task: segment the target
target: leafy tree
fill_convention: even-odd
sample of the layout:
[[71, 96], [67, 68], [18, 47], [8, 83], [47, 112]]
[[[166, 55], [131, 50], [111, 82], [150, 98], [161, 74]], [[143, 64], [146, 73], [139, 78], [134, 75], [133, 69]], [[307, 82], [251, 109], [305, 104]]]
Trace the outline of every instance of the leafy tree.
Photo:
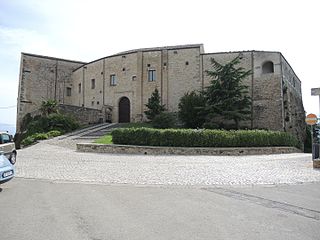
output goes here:
[[50, 100], [44, 101], [43, 101], [41, 105], [40, 110], [42, 114], [42, 115], [47, 116], [53, 113], [57, 113], [58, 111], [58, 104], [56, 100], [48, 99]]
[[165, 111], [165, 105], [163, 105], [161, 104], [159, 92], [157, 88], [156, 88], [149, 99], [148, 98], [148, 102], [145, 106], [149, 109], [145, 111], [144, 112], [148, 119], [152, 121], [155, 117], [156, 116], [160, 114], [161, 112]]
[[178, 114], [179, 118], [184, 124], [185, 127], [190, 128], [194, 128], [201, 127], [205, 121], [205, 115], [203, 111], [203, 110], [205, 106], [205, 99], [202, 93], [198, 93], [194, 91], [192, 91], [192, 92], [184, 94], [184, 96], [180, 99], [179, 106], [179, 110]]
[[251, 71], [248, 71], [241, 67], [236, 67], [240, 62], [240, 58], [239, 56], [224, 65], [220, 64], [213, 58], [210, 59], [214, 70], [210, 71], [211, 70], [206, 71], [207, 75], [212, 78], [211, 85], [205, 89], [204, 93], [206, 100], [206, 105], [205, 109], [208, 113], [208, 121], [216, 117], [221, 117], [228, 120], [234, 120], [236, 129], [239, 129], [239, 121], [250, 119], [250, 115], [251, 99], [248, 95], [248, 87], [242, 84], [242, 81], [247, 77], [252, 74]]
[[152, 126], [155, 128], [165, 129], [168, 128], [174, 128], [176, 125], [176, 121], [175, 114], [170, 112], [163, 112], [157, 115], [156, 115], [152, 122]]

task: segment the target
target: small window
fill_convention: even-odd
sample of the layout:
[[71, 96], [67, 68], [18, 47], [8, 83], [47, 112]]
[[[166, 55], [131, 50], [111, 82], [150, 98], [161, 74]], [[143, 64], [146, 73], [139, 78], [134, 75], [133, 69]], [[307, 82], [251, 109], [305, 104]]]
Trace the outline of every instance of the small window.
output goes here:
[[97, 105], [99, 105], [99, 101], [97, 101]]
[[147, 63], [147, 67], [150, 67], [152, 65], [148, 64]]
[[91, 104], [91, 106], [94, 106], [94, 101], [92, 101]]
[[125, 54], [124, 56], [123, 54], [122, 58], [126, 58]]
[[265, 62], [262, 66], [262, 73], [264, 74], [269, 73], [273, 73], [274, 71], [274, 66], [273, 62], [269, 61]]
[[166, 61], [165, 63], [164, 61], [163, 66], [166, 67], [167, 65]]
[[135, 74], [133, 77], [132, 75], [132, 81], [136, 81], [137, 76], [136, 78]]
[[81, 93], [81, 83], [79, 83], [78, 86], [78, 92]]
[[175, 51], [174, 50], [174, 54], [177, 54], [179, 52]]
[[91, 89], [95, 89], [95, 79], [91, 79]]
[[69, 87], [67, 87], [66, 90], [66, 94], [67, 96], [71, 96], [71, 90], [73, 90]]
[[122, 71], [126, 71], [126, 68], [123, 68]]
[[110, 74], [110, 86], [116, 86], [117, 82], [116, 84], [116, 75], [112, 74], [111, 76]]
[[156, 81], [156, 70], [148, 70], [148, 80], [149, 82]]
[[186, 60], [185, 65], [189, 65], [189, 62], [187, 61]]

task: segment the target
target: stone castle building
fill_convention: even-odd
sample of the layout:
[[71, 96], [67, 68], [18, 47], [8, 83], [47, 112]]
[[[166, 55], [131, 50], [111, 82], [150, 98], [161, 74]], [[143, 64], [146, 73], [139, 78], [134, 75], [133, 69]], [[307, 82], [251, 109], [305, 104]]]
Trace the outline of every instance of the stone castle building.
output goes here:
[[123, 52], [92, 61], [87, 63], [25, 53], [21, 53], [21, 59], [17, 113], [17, 130], [19, 130], [22, 119], [26, 114], [35, 112], [44, 100], [53, 99], [57, 100], [62, 110], [73, 114], [83, 123], [106, 122], [137, 122], [145, 120], [144, 112], [146, 109], [145, 105], [156, 87], [159, 91], [162, 102], [170, 112], [178, 112], [178, 104], [180, 99], [186, 92], [194, 90], [201, 90], [210, 84], [210, 79], [206, 74], [206, 70], [212, 69], [210, 59], [214, 58], [219, 62], [223, 64], [240, 55], [241, 59], [241, 66], [253, 72], [244, 82], [249, 88], [252, 100], [251, 115], [252, 119], [248, 122], [242, 123], [251, 128], [267, 129], [291, 132], [298, 136], [304, 136], [304, 111], [301, 93], [301, 82], [289, 64], [280, 52], [264, 51], [249, 51], [210, 53], [205, 53], [202, 44], [188, 45], [140, 49]]

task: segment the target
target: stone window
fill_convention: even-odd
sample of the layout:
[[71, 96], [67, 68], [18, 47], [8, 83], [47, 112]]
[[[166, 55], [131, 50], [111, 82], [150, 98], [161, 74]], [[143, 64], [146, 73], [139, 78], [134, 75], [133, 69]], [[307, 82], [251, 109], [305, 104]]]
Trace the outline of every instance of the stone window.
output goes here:
[[126, 68], [123, 68], [122, 71], [126, 71]]
[[81, 93], [81, 83], [79, 83], [78, 86], [78, 92]]
[[98, 106], [100, 104], [98, 100], [97, 103]]
[[185, 65], [189, 65], [189, 62], [187, 61], [186, 60]]
[[116, 76], [117, 75], [114, 74], [110, 75], [110, 86], [116, 86], [117, 85], [116, 80]]
[[66, 90], [66, 94], [67, 96], [71, 96], [71, 89], [72, 91], [71, 87], [67, 87]]
[[176, 54], [179, 52], [175, 51], [172, 53]]
[[262, 73], [264, 74], [269, 73], [273, 73], [274, 71], [274, 66], [273, 62], [269, 61], [265, 62], [262, 66]]
[[152, 65], [148, 64], [147, 63], [147, 67], [150, 67]]
[[133, 77], [132, 75], [132, 81], [136, 81], [137, 76], [136, 78], [135, 74]]
[[156, 70], [148, 70], [148, 80], [149, 82], [156, 81]]
[[95, 79], [91, 79], [91, 89], [95, 89]]

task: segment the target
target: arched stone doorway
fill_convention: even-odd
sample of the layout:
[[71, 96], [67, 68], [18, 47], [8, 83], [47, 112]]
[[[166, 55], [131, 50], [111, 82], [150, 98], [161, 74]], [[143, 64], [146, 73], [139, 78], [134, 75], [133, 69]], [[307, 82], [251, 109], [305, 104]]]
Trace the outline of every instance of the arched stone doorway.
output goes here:
[[122, 97], [119, 102], [119, 123], [123, 123], [130, 122], [130, 100], [126, 97]]

